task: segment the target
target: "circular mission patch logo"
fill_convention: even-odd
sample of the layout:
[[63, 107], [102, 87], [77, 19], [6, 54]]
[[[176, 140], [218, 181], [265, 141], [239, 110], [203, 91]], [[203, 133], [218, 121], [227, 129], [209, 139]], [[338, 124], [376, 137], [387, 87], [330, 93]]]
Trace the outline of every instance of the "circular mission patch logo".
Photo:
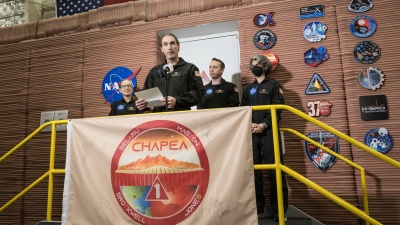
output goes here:
[[258, 49], [265, 50], [272, 48], [275, 45], [276, 41], [276, 37], [275, 33], [268, 29], [263, 29], [259, 31], [254, 35], [253, 41], [255, 45]]
[[131, 130], [120, 143], [114, 153], [111, 164], [111, 181], [115, 197], [124, 212], [135, 221], [141, 224], [178, 224], [187, 218], [197, 209], [206, 193], [209, 181], [209, 162], [203, 145], [195, 133], [186, 127], [176, 122], [164, 120], [156, 120], [141, 124]]

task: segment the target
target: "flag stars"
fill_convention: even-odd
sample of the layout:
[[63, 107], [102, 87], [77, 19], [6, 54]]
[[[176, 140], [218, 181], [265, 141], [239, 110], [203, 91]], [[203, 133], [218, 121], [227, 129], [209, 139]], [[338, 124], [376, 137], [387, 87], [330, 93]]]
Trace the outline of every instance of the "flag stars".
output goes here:
[[58, 18], [60, 16], [72, 15], [76, 13], [80, 13], [84, 12], [101, 7], [104, 3], [102, 2], [105, 0], [56, 0], [57, 6], [56, 8], [58, 12], [57, 14]]

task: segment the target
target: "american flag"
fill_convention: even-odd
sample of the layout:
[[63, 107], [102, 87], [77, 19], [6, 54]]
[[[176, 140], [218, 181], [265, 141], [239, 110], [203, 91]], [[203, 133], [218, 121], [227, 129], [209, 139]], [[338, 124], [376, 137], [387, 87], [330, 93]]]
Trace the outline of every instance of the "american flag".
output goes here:
[[78, 13], [87, 12], [87, 11], [101, 7], [104, 5], [104, 0], [56, 0], [57, 12], [57, 17], [61, 17], [71, 15]]

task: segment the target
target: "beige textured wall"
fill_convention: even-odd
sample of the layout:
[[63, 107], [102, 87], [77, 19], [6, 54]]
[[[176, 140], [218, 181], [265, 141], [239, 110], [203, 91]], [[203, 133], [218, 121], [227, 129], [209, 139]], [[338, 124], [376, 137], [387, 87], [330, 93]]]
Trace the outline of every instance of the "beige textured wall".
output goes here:
[[[149, 69], [161, 60], [156, 31], [234, 20], [238, 20], [242, 79], [243, 83], [252, 82], [252, 77], [247, 66], [249, 55], [260, 53], [252, 41], [254, 34], [260, 29], [253, 24], [253, 18], [257, 13], [275, 11], [276, 26], [269, 27], [277, 36], [277, 43], [271, 50], [279, 56], [280, 64], [274, 72], [272, 77], [283, 84], [286, 102], [304, 112], [307, 112], [306, 103], [312, 100], [328, 100], [333, 104], [332, 115], [318, 119], [362, 142], [367, 130], [377, 127], [387, 127], [395, 140], [399, 136], [398, 89], [394, 86], [398, 79], [397, 72], [400, 66], [396, 62], [396, 52], [400, 49], [396, 45], [400, 39], [392, 29], [392, 22], [398, 18], [400, 7], [387, 0], [374, 1], [374, 8], [365, 13], [375, 18], [378, 24], [377, 32], [370, 39], [382, 48], [382, 57], [374, 65], [385, 71], [386, 79], [384, 86], [376, 91], [364, 90], [358, 83], [357, 76], [360, 70], [368, 66], [356, 62], [352, 56], [352, 49], [361, 39], [353, 36], [349, 30], [349, 23], [357, 14], [347, 10], [349, 0], [304, 1], [289, 0], [283, 1], [218, 1], [218, 5], [212, 1], [148, 1], [134, 2], [104, 8], [96, 11], [63, 19], [51, 19], [19, 27], [0, 29], [3, 34], [0, 38], [0, 79], [4, 86], [1, 91], [0, 108], [0, 132], [1, 154], [3, 154], [21, 139], [38, 127], [40, 111], [68, 109], [70, 118], [81, 118], [107, 115], [108, 107], [100, 93], [102, 79], [109, 70], [117, 66], [126, 66], [130, 68], [143, 67], [137, 79], [141, 88]], [[400, 217], [399, 171], [364, 153], [359, 149], [340, 141], [340, 153], [365, 167], [368, 172], [367, 185], [370, 202], [370, 214], [384, 224], [398, 224]], [[303, 141], [288, 133], [285, 140], [286, 148], [285, 164], [353, 204], [361, 207], [362, 201], [360, 179], [357, 172], [339, 160], [327, 173], [322, 173], [312, 165], [304, 151]], [[34, 180], [47, 169], [49, 141], [47, 133], [41, 135], [17, 153], [22, 157], [13, 157], [0, 165], [0, 205], [11, 198], [9, 190], [13, 195]], [[290, 200], [291, 204], [326, 224], [359, 224], [358, 218], [289, 176]], [[46, 217], [46, 183], [30, 193], [21, 201], [0, 215], [0, 224], [17, 224], [22, 220], [14, 216], [23, 214], [22, 224], [33, 224]], [[313, 20], [299, 20], [299, 6], [325, 4], [325, 17], [315, 19], [328, 25], [327, 39], [315, 44], [307, 42], [302, 36], [302, 30], [305, 24]], [[384, 94], [389, 98], [390, 120], [368, 122], [360, 120], [358, 96]], [[326, 45], [330, 59], [314, 69], [303, 63], [303, 53], [311, 47], [316, 47]], [[324, 95], [305, 95], [304, 91], [313, 73], [319, 73], [330, 88], [332, 93]], [[319, 128], [285, 112], [281, 127], [291, 127], [304, 134], [321, 130]], [[57, 177], [53, 219], [60, 219], [63, 179]], [[58, 136], [57, 155], [57, 167], [64, 167], [66, 134], [61, 132]], [[400, 158], [395, 144], [388, 156], [400, 162]], [[14, 173], [10, 172], [15, 168], [20, 168]]]

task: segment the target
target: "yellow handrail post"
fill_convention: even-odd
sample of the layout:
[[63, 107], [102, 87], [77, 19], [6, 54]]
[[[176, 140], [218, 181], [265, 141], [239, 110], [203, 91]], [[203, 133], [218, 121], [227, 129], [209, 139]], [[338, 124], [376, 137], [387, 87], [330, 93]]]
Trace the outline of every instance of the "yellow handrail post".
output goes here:
[[49, 221], [51, 220], [52, 212], [52, 204], [53, 190], [54, 174], [53, 176], [55, 161], [55, 152], [56, 132], [56, 124], [54, 123], [52, 123], [51, 139], [50, 150], [50, 154], [49, 171], [48, 190], [47, 212], [47, 220]]
[[282, 173], [281, 166], [280, 168], [281, 162], [280, 153], [281, 151], [279, 143], [279, 136], [277, 117], [276, 109], [275, 107], [271, 107], [271, 117], [272, 125], [273, 143], [274, 147], [275, 163], [277, 166], [275, 170], [276, 174], [277, 189], [278, 207], [279, 225], [284, 225], [285, 224], [284, 219], [284, 205], [283, 201], [282, 184]]
[[[363, 196], [364, 210], [365, 214], [369, 215], [369, 210], [367, 193], [366, 182], [365, 170], [363, 167], [360, 171], [362, 186]], [[367, 220], [366, 223], [366, 225], [368, 225], [370, 224]]]

